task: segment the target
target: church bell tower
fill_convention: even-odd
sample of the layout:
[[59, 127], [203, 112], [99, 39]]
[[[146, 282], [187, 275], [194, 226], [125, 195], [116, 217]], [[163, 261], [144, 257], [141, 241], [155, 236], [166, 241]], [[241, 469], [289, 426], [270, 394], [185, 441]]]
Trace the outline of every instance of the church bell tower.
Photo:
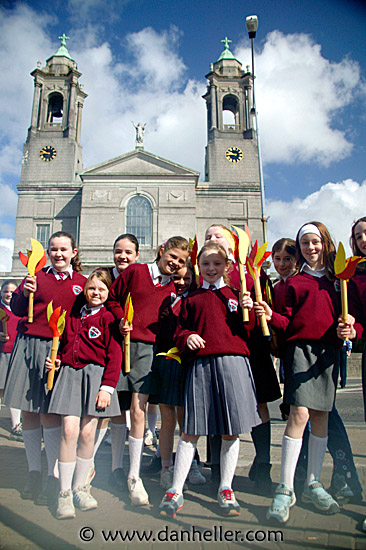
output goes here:
[[[211, 206], [210, 220], [227, 225], [237, 225], [243, 227], [248, 223], [254, 239], [262, 240], [259, 166], [258, 159], [258, 150], [252, 105], [252, 75], [247, 67], [246, 71], [242, 69], [242, 64], [229, 49], [230, 40], [226, 37], [223, 41], [224, 49], [216, 62], [211, 64], [210, 71], [206, 76], [208, 82], [207, 91], [203, 98], [206, 102], [207, 112], [207, 142], [205, 160], [205, 182], [199, 184], [198, 197], [202, 199], [202, 208], [199, 208], [199, 218], [204, 216], [204, 200], [210, 200]], [[208, 223], [199, 221], [203, 228]], [[217, 202], [217, 208], [213, 205]]]
[[25, 274], [17, 255], [19, 250], [25, 251], [30, 245], [29, 237], [35, 237], [46, 249], [49, 236], [56, 231], [63, 230], [72, 234], [78, 239], [80, 209], [81, 201], [81, 182], [79, 174], [82, 170], [81, 124], [83, 103], [87, 95], [83, 90], [79, 80], [81, 73], [77, 71], [77, 64], [71, 57], [66, 47], [67, 38], [64, 33], [60, 38], [61, 44], [56, 53], [47, 59], [45, 67], [41, 68], [41, 62], [31, 74], [34, 80], [34, 92], [31, 118], [31, 122], [23, 148], [21, 179], [18, 188], [18, 202], [12, 275]]

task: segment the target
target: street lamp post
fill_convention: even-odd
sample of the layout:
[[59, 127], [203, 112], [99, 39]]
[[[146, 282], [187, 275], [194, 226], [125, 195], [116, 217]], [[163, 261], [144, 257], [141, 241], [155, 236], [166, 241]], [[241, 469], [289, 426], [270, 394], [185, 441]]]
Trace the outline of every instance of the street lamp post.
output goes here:
[[264, 185], [261, 155], [260, 140], [258, 119], [255, 96], [255, 83], [254, 60], [254, 40], [258, 26], [258, 18], [255, 14], [246, 18], [246, 26], [251, 42], [252, 68], [252, 78], [253, 94], [252, 92], [254, 114], [256, 123], [256, 130], [258, 153], [259, 176], [260, 182], [261, 208], [261, 217], [263, 228], [263, 236], [264, 242], [267, 242], [267, 218], [265, 214], [265, 204]]

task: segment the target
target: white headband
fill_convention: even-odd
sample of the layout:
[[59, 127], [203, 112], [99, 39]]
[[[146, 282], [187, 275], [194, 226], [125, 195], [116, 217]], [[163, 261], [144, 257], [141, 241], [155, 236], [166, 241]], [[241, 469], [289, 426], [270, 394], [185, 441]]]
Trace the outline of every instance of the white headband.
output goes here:
[[317, 226], [313, 224], [305, 224], [299, 231], [298, 240], [300, 241], [302, 237], [304, 234], [313, 233], [317, 235], [321, 240], [322, 238], [321, 234]]

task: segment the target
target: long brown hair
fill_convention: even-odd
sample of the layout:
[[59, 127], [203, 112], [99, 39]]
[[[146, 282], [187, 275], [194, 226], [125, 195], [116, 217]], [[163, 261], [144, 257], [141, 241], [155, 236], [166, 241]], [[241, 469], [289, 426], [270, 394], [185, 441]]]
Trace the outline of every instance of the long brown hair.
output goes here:
[[160, 252], [163, 248], [164, 251], [168, 251], [169, 249], [176, 248], [184, 251], [188, 251], [189, 253], [190, 249], [189, 242], [183, 237], [179, 236], [175, 236], [168, 239], [168, 240], [158, 247], [157, 252], [157, 256], [154, 262], [158, 262], [160, 259]]
[[[48, 249], [50, 248], [50, 244], [53, 238], [58, 238], [65, 237], [69, 239], [71, 244], [71, 247], [73, 250], [76, 249], [76, 243], [74, 238], [70, 233], [62, 231], [58, 231], [58, 232], [53, 233], [49, 239], [48, 244]], [[79, 252], [77, 251], [76, 255], [72, 258], [70, 262], [72, 267], [76, 272], [80, 272], [82, 271], [82, 267], [79, 255]]]
[[296, 237], [296, 249], [298, 257], [297, 266], [297, 271], [300, 271], [303, 265], [306, 261], [301, 252], [300, 244], [299, 239], [299, 235], [302, 228], [306, 225], [310, 224], [315, 225], [318, 229], [320, 233], [322, 241], [322, 259], [325, 270], [326, 276], [329, 280], [334, 280], [334, 270], [335, 246], [329, 232], [324, 224], [320, 222], [315, 221], [311, 221], [302, 225], [299, 230]]

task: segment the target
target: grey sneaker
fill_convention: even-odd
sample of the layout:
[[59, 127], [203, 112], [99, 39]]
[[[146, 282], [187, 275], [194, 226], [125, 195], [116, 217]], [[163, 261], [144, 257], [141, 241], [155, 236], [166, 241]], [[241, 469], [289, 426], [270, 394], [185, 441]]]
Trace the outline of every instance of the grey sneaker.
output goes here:
[[227, 487], [220, 487], [217, 494], [217, 500], [221, 511], [227, 516], [232, 516], [240, 514], [240, 506], [236, 500], [235, 495], [231, 488]]
[[188, 476], [189, 483], [195, 485], [204, 484], [206, 483], [206, 479], [203, 475], [200, 470], [196, 459], [193, 459], [191, 467]]
[[90, 485], [85, 485], [85, 486], [77, 488], [73, 490], [73, 499], [74, 505], [82, 511], [86, 511], [97, 508], [98, 504], [96, 500], [90, 493]]
[[182, 494], [177, 493], [174, 488], [169, 488], [166, 492], [159, 506], [160, 515], [164, 516], [175, 517], [176, 513], [183, 507], [184, 499]]
[[334, 498], [325, 490], [323, 486], [319, 481], [315, 480], [304, 488], [301, 499], [303, 503], [310, 503], [314, 505], [317, 509], [328, 515], [336, 514], [340, 509], [338, 504]]
[[69, 488], [69, 490], [64, 492], [60, 492], [57, 500], [56, 517], [58, 519], [70, 519], [75, 517], [75, 508], [73, 502], [73, 497], [72, 492]]
[[160, 473], [160, 485], [165, 491], [172, 487], [173, 479], [173, 475], [174, 471], [172, 466], [170, 468], [166, 470], [162, 470]]
[[294, 491], [289, 489], [283, 484], [279, 484], [275, 492], [274, 498], [270, 507], [267, 511], [266, 517], [270, 520], [275, 520], [281, 523], [286, 523], [289, 518], [289, 511], [291, 507], [295, 505], [296, 501], [296, 497]]
[[22, 423], [18, 423], [12, 428], [8, 437], [9, 440], [22, 441], [23, 441], [22, 427]]

